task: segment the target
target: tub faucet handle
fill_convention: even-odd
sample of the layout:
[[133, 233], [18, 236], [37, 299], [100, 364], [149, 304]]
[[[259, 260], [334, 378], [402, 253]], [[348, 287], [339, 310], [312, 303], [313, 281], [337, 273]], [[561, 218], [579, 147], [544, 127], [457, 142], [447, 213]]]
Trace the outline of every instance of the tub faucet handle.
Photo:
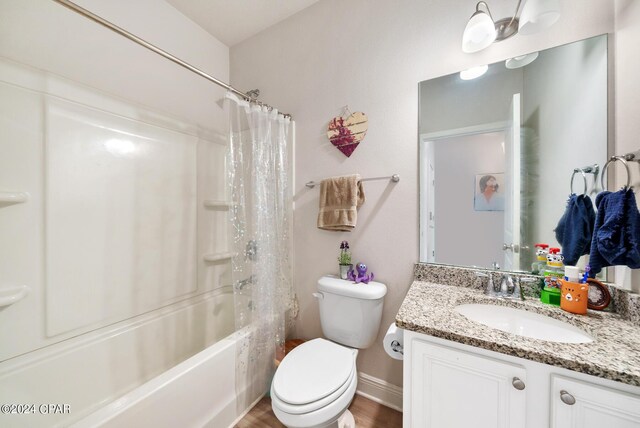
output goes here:
[[256, 240], [249, 240], [246, 245], [245, 250], [245, 258], [250, 261], [256, 261], [257, 259], [258, 246]]

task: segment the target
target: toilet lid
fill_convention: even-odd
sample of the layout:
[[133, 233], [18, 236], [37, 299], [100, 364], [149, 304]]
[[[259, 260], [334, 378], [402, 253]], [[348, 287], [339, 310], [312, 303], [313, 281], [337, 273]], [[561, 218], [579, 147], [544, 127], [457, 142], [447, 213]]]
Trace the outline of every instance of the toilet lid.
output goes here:
[[273, 390], [281, 401], [295, 405], [302, 405], [320, 400], [336, 391], [349, 380], [355, 368], [354, 351], [350, 349], [324, 339], [314, 339], [295, 348], [282, 361], [275, 374], [273, 381]]

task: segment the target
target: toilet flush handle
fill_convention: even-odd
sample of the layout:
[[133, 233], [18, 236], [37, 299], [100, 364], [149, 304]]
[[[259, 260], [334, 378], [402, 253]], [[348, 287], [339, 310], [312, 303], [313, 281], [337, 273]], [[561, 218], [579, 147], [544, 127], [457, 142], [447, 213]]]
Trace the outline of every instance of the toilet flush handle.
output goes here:
[[311, 294], [314, 296], [312, 297], [318, 298], [316, 299], [320, 300], [324, 298], [324, 294], [320, 292], [315, 292]]

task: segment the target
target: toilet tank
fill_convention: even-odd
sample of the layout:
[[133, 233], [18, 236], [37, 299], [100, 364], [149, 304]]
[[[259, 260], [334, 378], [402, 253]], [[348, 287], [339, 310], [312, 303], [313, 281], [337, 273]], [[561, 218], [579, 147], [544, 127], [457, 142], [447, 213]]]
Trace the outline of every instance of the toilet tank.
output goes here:
[[321, 324], [324, 336], [333, 341], [350, 347], [362, 349], [368, 348], [374, 343], [378, 333], [381, 321], [383, 306], [383, 302], [387, 289], [384, 284], [372, 281], [367, 284], [355, 284], [351, 281], [344, 280], [330, 276], [324, 276], [319, 279], [317, 286], [318, 292], [313, 294], [318, 298]]

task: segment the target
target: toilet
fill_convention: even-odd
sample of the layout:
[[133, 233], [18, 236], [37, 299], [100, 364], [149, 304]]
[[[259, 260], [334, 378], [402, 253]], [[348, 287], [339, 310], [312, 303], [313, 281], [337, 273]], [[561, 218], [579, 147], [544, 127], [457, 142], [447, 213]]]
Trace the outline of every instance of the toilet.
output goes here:
[[384, 297], [388, 289], [384, 284], [372, 281], [367, 284], [358, 284], [330, 276], [319, 278], [314, 296], [318, 300], [322, 330], [325, 337], [311, 340], [295, 348], [284, 358], [276, 371], [271, 387], [272, 409], [281, 423], [290, 428], [319, 428], [324, 427], [355, 428], [355, 421], [348, 408], [354, 396], [357, 385], [356, 357], [359, 349], [366, 349], [374, 343], [380, 326]]

